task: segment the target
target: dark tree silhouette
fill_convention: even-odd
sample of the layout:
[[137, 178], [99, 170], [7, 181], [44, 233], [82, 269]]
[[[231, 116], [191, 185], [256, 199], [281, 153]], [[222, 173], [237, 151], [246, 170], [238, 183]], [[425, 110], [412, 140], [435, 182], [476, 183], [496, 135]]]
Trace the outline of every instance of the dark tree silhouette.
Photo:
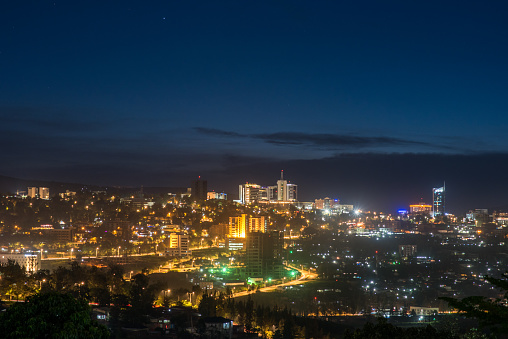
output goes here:
[[16, 303], [0, 316], [0, 332], [3, 338], [97, 338], [110, 338], [109, 332], [106, 327], [100, 325], [91, 319], [90, 314], [90, 309], [86, 302], [76, 299], [69, 294], [50, 292], [52, 293], [40, 294], [29, 297], [26, 303]]
[[503, 279], [497, 279], [486, 275], [485, 280], [489, 282], [498, 288], [504, 291], [503, 298], [499, 298], [494, 300], [488, 299], [482, 296], [473, 296], [464, 298], [460, 300], [452, 298], [444, 297], [439, 299], [447, 301], [449, 305], [458, 310], [467, 317], [475, 318], [479, 321], [480, 327], [487, 328], [498, 334], [508, 334], [508, 307], [506, 307], [508, 300], [508, 274], [503, 274]]

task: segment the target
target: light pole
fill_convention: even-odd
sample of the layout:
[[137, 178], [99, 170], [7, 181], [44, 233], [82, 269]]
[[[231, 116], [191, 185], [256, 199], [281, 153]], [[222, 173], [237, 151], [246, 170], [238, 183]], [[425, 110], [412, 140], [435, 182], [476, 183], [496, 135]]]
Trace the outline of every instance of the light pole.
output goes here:
[[118, 246], [117, 253], [118, 258], [120, 255], [120, 250], [121, 246]]
[[133, 271], [130, 271], [130, 276], [129, 280], [132, 280], [132, 275]]
[[96, 247], [96, 258], [98, 258], [98, 253], [99, 247]]
[[72, 260], [72, 256], [73, 252], [74, 249], [72, 248], [71, 247], [70, 260]]

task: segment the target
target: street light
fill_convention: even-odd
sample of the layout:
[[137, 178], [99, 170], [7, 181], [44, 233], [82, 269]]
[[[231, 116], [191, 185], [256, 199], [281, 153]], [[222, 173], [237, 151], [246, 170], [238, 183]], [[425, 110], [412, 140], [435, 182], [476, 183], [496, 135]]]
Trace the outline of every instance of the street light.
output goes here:
[[74, 249], [72, 248], [71, 247], [70, 260], [72, 260], [72, 256], [73, 252]]
[[118, 258], [120, 256], [119, 252], [120, 254], [120, 250], [121, 246], [118, 246], [117, 253]]
[[99, 247], [96, 247], [96, 258], [98, 258], [98, 253]]

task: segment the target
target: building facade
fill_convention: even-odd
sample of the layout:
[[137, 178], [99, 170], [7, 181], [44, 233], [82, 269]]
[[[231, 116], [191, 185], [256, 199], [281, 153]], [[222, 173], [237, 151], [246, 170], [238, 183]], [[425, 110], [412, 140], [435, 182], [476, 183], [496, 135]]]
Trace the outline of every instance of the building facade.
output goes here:
[[189, 236], [182, 232], [176, 232], [174, 233], [170, 233], [168, 250], [166, 251], [168, 256], [182, 257], [191, 255], [191, 251], [189, 245]]
[[208, 192], [207, 195], [207, 200], [227, 200], [227, 194], [225, 193], [212, 192]]
[[433, 188], [433, 209], [432, 213], [434, 218], [438, 216], [443, 216], [445, 213], [445, 187], [443, 184], [443, 187]]
[[266, 232], [267, 228], [267, 220], [265, 216], [259, 216], [257, 217], [249, 217], [248, 222], [249, 228], [248, 226], [249, 232]]
[[40, 199], [49, 200], [50, 198], [49, 188], [45, 187], [39, 187], [39, 197]]
[[283, 257], [283, 244], [284, 242], [283, 233], [278, 231], [267, 232], [269, 233], [255, 232], [248, 232], [246, 239], [246, 258], [245, 262], [246, 266], [246, 272], [247, 278], [255, 278], [274, 279], [282, 277], [284, 274]]
[[192, 181], [191, 190], [191, 196], [194, 200], [199, 201], [203, 201], [207, 199], [207, 192], [208, 194], [207, 185], [207, 180], [202, 180], [199, 176], [199, 179], [195, 180]]
[[231, 217], [229, 219], [229, 234], [228, 232], [229, 237], [234, 238], [245, 238], [247, 230], [247, 223], [248, 221], [247, 214], [242, 214], [241, 216]]
[[239, 199], [240, 203], [248, 205], [249, 204], [259, 201], [259, 193], [261, 186], [256, 184], [250, 183], [245, 183], [247, 184], [243, 184], [239, 185]]
[[40, 269], [41, 265], [41, 257], [40, 252], [29, 252], [25, 253], [10, 253], [0, 254], [0, 263], [5, 264], [11, 261], [15, 263], [24, 268], [27, 273], [35, 273]]

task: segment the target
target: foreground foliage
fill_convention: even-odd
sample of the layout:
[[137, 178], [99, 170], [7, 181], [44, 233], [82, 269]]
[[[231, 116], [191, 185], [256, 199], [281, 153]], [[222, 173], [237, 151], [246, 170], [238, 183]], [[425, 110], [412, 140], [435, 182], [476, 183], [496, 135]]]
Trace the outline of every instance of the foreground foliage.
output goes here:
[[68, 294], [64, 294], [56, 292], [40, 294], [29, 297], [25, 303], [17, 303], [10, 307], [5, 313], [0, 316], [0, 332], [3, 338], [92, 338], [102, 339], [111, 337], [106, 327], [100, 325], [91, 319], [90, 314], [90, 309], [86, 302], [79, 300]]
[[508, 274], [504, 274], [502, 279], [497, 279], [492, 277], [486, 276], [485, 279], [496, 287], [504, 291], [503, 297], [494, 300], [488, 299], [482, 296], [473, 296], [464, 298], [460, 300], [452, 298], [441, 298], [449, 303], [449, 305], [456, 309], [467, 317], [474, 318], [478, 320], [481, 327], [489, 330], [498, 335], [508, 335]]

